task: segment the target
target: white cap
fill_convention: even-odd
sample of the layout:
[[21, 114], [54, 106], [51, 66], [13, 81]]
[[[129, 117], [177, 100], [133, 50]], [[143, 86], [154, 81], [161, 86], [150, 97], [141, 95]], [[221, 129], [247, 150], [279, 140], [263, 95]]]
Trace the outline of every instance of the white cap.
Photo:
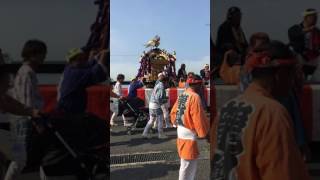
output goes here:
[[158, 77], [163, 76], [164, 76], [164, 73], [160, 73], [159, 72]]
[[303, 17], [305, 17], [311, 15], [315, 15], [319, 13], [314, 9], [306, 9], [303, 13]]

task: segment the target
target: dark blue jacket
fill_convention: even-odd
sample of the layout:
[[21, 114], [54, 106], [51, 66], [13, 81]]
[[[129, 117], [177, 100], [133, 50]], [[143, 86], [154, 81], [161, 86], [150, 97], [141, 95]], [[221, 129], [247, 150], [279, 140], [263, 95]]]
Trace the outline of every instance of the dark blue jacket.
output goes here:
[[87, 103], [87, 95], [86, 88], [95, 84], [105, 81], [107, 77], [107, 74], [103, 68], [102, 65], [98, 64], [96, 60], [90, 60], [87, 64], [80, 68], [78, 67], [68, 65], [65, 69], [63, 75], [63, 79], [61, 83], [60, 90], [60, 97], [58, 102], [57, 109], [67, 113], [84, 113], [86, 109]]
[[129, 85], [128, 92], [129, 90], [128, 95], [129, 98], [133, 98], [137, 97], [137, 89], [141, 88], [142, 86], [143, 88], [143, 83], [140, 81], [137, 81], [133, 82]]

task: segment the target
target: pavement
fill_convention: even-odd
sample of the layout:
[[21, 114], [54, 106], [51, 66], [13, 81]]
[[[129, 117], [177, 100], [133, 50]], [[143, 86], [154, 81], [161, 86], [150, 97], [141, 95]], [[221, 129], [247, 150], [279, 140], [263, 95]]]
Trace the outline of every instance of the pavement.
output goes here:
[[[110, 136], [110, 145], [111, 167], [110, 174], [111, 180], [118, 180], [130, 178], [132, 180], [167, 180], [178, 179], [179, 165], [180, 164], [176, 149], [176, 128], [165, 129], [165, 134], [169, 137], [166, 139], [158, 139], [156, 133], [151, 135], [151, 139], [145, 139], [141, 137], [142, 129], [137, 131], [132, 135], [126, 135], [126, 128], [120, 126], [118, 127], [113, 127]], [[198, 143], [201, 156], [198, 164], [197, 179], [208, 179], [209, 175], [209, 171], [208, 167], [210, 166], [209, 157], [209, 145], [206, 140], [199, 140]], [[113, 162], [113, 157], [117, 156], [140, 155], [144, 154], [145, 157], [140, 159], [136, 159], [136, 162]], [[165, 156], [172, 155], [169, 157], [165, 157], [153, 158], [147, 154], [151, 154], [154, 156]]]
[[[178, 179], [179, 167], [179, 159], [176, 153], [176, 129], [166, 129], [165, 132], [168, 137], [167, 139], [158, 139], [156, 134], [152, 134], [152, 139], [145, 139], [141, 138], [142, 128], [132, 135], [128, 135], [125, 128], [122, 126], [117, 126], [112, 128], [112, 132], [110, 134], [110, 149], [111, 165], [110, 176], [111, 180], [120, 180], [124, 179], [139, 180], [173, 180]], [[209, 157], [209, 145], [206, 140], [199, 140], [200, 154], [200, 158], [197, 171], [196, 180], [209, 180], [209, 170], [210, 166]], [[320, 143], [314, 143], [311, 145], [312, 157], [311, 161], [307, 163], [308, 168], [313, 180], [320, 180]], [[169, 157], [170, 158], [155, 158], [155, 156], [160, 156], [167, 153], [176, 154]], [[123, 157], [124, 161], [113, 161], [115, 157]]]

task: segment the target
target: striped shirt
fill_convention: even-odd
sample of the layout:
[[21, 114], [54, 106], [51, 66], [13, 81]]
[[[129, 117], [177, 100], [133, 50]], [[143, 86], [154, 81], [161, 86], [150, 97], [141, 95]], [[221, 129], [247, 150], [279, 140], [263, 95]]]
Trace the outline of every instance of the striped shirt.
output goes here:
[[40, 109], [42, 108], [44, 103], [43, 102], [42, 98], [38, 89], [38, 81], [37, 76], [33, 69], [31, 68], [29, 64], [25, 62], [20, 68], [17, 73], [14, 82], [14, 86], [12, 90], [12, 95], [16, 100], [25, 105], [29, 107], [34, 108]]

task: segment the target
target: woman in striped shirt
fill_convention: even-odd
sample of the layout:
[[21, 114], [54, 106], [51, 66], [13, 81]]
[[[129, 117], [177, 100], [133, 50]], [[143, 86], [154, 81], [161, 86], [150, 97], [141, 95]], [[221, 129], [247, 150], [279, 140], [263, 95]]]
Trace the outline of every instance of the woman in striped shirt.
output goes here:
[[[38, 81], [37, 76], [35, 72], [38, 68], [43, 62], [46, 56], [47, 52], [47, 48], [45, 43], [41, 41], [37, 40], [28, 40], [25, 44], [21, 54], [23, 58], [23, 64], [18, 71], [15, 78], [14, 82], [14, 86], [12, 92], [12, 96], [18, 101], [22, 104], [26, 106], [31, 108], [42, 109], [43, 103], [40, 93], [38, 89]], [[17, 179], [19, 175], [25, 166], [27, 161], [27, 140], [30, 135], [32, 124], [29, 116], [13, 116], [11, 119], [11, 128], [12, 136], [14, 139], [13, 148], [13, 159], [9, 167], [6, 175], [4, 180], [10, 180]]]

